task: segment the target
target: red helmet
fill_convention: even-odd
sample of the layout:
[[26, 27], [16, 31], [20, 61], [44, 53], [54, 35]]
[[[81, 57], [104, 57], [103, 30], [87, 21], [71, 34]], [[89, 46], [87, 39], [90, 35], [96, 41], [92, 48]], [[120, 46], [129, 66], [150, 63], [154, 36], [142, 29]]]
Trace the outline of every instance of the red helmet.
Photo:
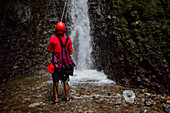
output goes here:
[[62, 22], [58, 22], [55, 27], [55, 29], [56, 33], [60, 34], [64, 34], [66, 32], [66, 28], [64, 23]]

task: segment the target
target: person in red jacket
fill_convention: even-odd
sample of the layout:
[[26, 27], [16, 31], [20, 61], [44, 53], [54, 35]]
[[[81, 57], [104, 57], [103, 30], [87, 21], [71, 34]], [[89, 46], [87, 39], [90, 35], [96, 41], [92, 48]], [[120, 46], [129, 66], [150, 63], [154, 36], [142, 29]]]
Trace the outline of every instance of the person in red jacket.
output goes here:
[[[59, 80], [63, 80], [62, 81], [64, 84], [64, 88], [66, 96], [66, 101], [70, 101], [69, 92], [69, 85], [68, 83], [69, 79], [69, 75], [63, 75], [60, 73], [56, 73], [55, 70], [53, 74], [52, 72], [53, 86], [53, 91], [55, 100], [54, 101], [55, 104], [58, 104], [58, 90]], [[50, 52], [52, 51], [55, 56], [59, 56], [61, 49], [60, 41], [58, 39], [54, 34], [53, 36], [51, 36], [48, 47], [48, 51]], [[64, 23], [63, 22], [59, 22], [56, 24], [55, 31], [59, 36], [61, 39], [63, 43], [64, 44], [66, 40], [67, 36], [63, 34], [66, 32], [66, 28]], [[72, 46], [72, 42], [70, 38], [69, 39], [66, 46], [65, 47], [66, 49], [70, 54], [71, 55], [73, 51]]]

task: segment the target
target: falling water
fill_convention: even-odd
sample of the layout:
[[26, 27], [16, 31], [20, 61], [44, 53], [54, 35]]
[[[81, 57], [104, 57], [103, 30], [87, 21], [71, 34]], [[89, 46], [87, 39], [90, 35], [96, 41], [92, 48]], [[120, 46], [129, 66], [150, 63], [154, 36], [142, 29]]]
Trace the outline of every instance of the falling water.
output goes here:
[[83, 83], [88, 81], [89, 84], [89, 82], [96, 83], [112, 83], [113, 81], [107, 79], [107, 77], [103, 72], [99, 72], [95, 70], [91, 70], [92, 60], [91, 56], [92, 48], [91, 43], [92, 45], [91, 38], [92, 38], [90, 35], [90, 24], [88, 12], [88, 7], [87, 0], [71, 0], [71, 18], [72, 24], [71, 29], [71, 34], [70, 36], [72, 40], [73, 44], [73, 58], [76, 65], [76, 69], [74, 73], [74, 76], [71, 77], [71, 81], [75, 83], [75, 82], [79, 82]]
[[88, 9], [87, 0], [72, 0], [71, 3], [73, 7], [72, 6], [71, 15], [73, 25], [72, 26], [73, 29], [71, 33], [71, 36], [74, 43], [73, 42], [73, 47], [75, 51], [73, 56], [76, 64], [76, 68], [79, 70], [90, 69], [91, 61], [91, 54], [92, 50], [91, 43], [90, 28], [90, 24], [88, 14]]

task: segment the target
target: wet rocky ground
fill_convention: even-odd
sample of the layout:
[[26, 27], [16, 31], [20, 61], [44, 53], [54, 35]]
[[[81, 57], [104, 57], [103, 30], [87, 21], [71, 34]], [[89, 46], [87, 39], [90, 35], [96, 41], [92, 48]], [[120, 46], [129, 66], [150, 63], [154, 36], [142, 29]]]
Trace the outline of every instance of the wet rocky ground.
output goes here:
[[50, 113], [54, 112], [69, 113], [75, 112], [86, 113], [105, 113], [103, 112], [113, 113], [166, 113], [170, 112], [170, 95], [148, 93], [147, 89], [132, 89], [136, 96], [135, 100], [133, 104], [127, 103], [121, 93], [127, 88], [121, 86], [112, 84], [102, 85], [97, 85], [85, 83], [75, 83], [77, 84], [71, 83], [70, 90], [70, 95], [72, 99], [70, 102], [65, 102], [65, 94], [63, 90], [62, 84], [60, 84], [59, 89], [59, 105], [54, 105], [51, 100], [53, 99], [52, 84], [51, 77], [48, 75], [41, 76], [33, 76], [25, 78], [18, 78], [14, 80], [12, 79], [6, 83], [0, 86], [0, 112], [5, 113], [9, 112], [16, 113], [26, 112], [27, 113]]

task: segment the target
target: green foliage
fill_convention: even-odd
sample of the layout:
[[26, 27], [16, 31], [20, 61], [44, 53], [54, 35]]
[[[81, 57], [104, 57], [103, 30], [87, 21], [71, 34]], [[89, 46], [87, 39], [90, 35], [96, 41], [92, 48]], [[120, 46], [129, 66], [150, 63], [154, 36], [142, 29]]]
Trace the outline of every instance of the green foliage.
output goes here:
[[[170, 33], [170, 21], [169, 17], [170, 15], [169, 11], [170, 7], [170, 2], [167, 0], [116, 0], [112, 0], [112, 9], [110, 12], [111, 17], [115, 17], [109, 21], [109, 25], [113, 26], [109, 26], [110, 30], [114, 33], [116, 33], [119, 38], [120, 39], [115, 40], [118, 47], [116, 47], [117, 55], [115, 52], [113, 57], [120, 56], [122, 56], [117, 58], [119, 58], [123, 61], [118, 64], [114, 64], [124, 69], [118, 69], [120, 70], [124, 70], [127, 75], [134, 75], [136, 74], [135, 78], [141, 74], [141, 76], [146, 75], [154, 76], [157, 75], [159, 80], [163, 76], [162, 80], [168, 78], [168, 72], [166, 71], [168, 67], [165, 65], [166, 63], [170, 64], [169, 58], [170, 56], [170, 50], [168, 47], [169, 38], [168, 37]], [[126, 65], [121, 64], [124, 60], [126, 63]], [[119, 60], [115, 58], [115, 61]], [[114, 23], [116, 24], [111, 24]]]
[[[165, 56], [169, 51], [167, 47], [168, 45], [168, 37], [170, 29], [169, 26], [170, 21], [168, 17], [169, 17], [169, 2], [165, 0], [157, 0], [153, 1], [147, 0], [140, 1], [142, 0], [132, 0], [134, 1], [128, 0], [112, 0], [112, 8], [115, 9], [111, 11], [111, 15], [114, 16], [118, 17], [119, 21], [118, 21], [116, 26], [111, 26], [112, 31], [115, 31], [122, 36], [119, 43], [123, 43], [124, 46], [128, 46], [130, 50], [132, 39], [139, 46], [140, 50], [145, 56], [156, 55], [156, 57], [161, 58], [165, 57]], [[137, 43], [142, 43], [144, 44], [139, 44]], [[121, 31], [119, 30], [117, 29], [121, 29]], [[130, 38], [130, 42], [128, 41]]]

